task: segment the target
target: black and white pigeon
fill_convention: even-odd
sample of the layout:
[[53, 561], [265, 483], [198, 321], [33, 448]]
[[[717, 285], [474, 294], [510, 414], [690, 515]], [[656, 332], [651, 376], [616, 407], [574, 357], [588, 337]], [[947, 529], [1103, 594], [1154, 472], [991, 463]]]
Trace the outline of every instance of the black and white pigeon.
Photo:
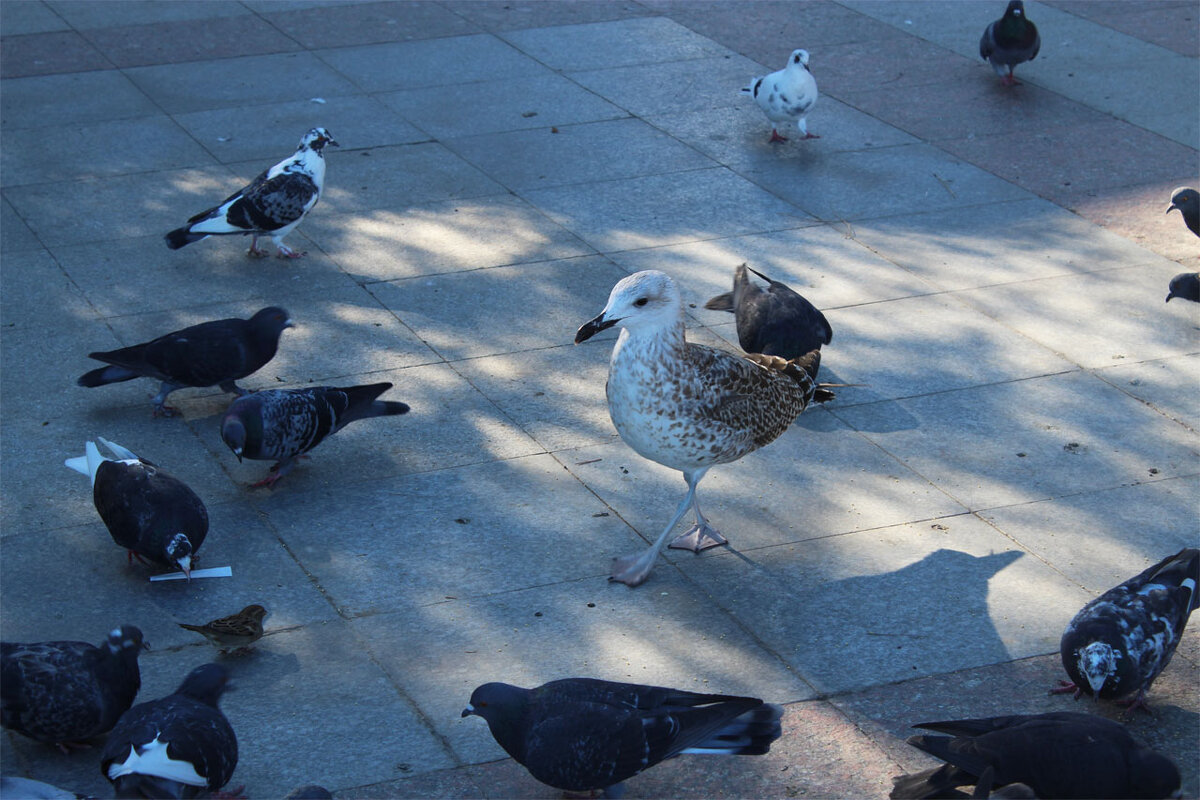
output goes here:
[[315, 447], [326, 438], [358, 419], [404, 414], [410, 407], [402, 402], [376, 400], [394, 384], [384, 383], [346, 387], [319, 386], [301, 389], [262, 391], [238, 398], [231, 404], [222, 421], [221, 438], [239, 459], [276, 460], [269, 475], [252, 486], [271, 486], [293, 468], [295, 459]]
[[69, 747], [108, 732], [133, 702], [141, 686], [138, 656], [145, 645], [141, 630], [131, 625], [123, 625], [110, 632], [105, 642], [98, 646], [78, 641], [56, 641], [33, 643], [0, 642], [0, 725], [37, 741], [55, 745], [65, 753]]
[[1195, 302], [1200, 302], [1200, 273], [1180, 273], [1173, 277], [1169, 283], [1169, 292], [1165, 302], [1178, 298]]
[[939, 767], [895, 778], [890, 798], [921, 798], [952, 797], [957, 787], [977, 784], [985, 774], [990, 786], [1003, 787], [1017, 783], [1024, 784], [1039, 798], [1166, 798], [1178, 795], [1182, 782], [1178, 768], [1166, 757], [1136, 741], [1122, 724], [1102, 717], [1070, 712], [1051, 713], [924, 723], [913, 726], [947, 735], [919, 735], [908, 738], [907, 743], [947, 762]]
[[764, 76], [754, 78], [749, 85], [740, 89], [744, 93], [750, 94], [772, 124], [772, 134], [769, 142], [787, 141], [787, 137], [780, 134], [778, 127], [795, 122], [804, 139], [821, 138], [807, 131], [806, 118], [818, 99], [817, 83], [808, 68], [809, 52], [803, 49], [795, 49], [790, 56], [787, 65], [782, 69]]
[[218, 707], [218, 701], [227, 687], [228, 675], [222, 666], [210, 662], [193, 669], [174, 693], [163, 698], [138, 704], [125, 713], [109, 735], [101, 759], [101, 771], [114, 786], [117, 797], [195, 798], [220, 789], [231, 779], [238, 762], [238, 742], [231, 725]]
[[1062, 637], [1060, 647], [1062, 662], [1071, 681], [1063, 681], [1052, 693], [1074, 692], [1076, 700], [1083, 693], [1106, 699], [1129, 698], [1125, 703], [1132, 709], [1145, 706], [1145, 695], [1151, 684], [1171, 660], [1191, 613], [1200, 603], [1200, 550], [1187, 548], [1162, 560], [1136, 576], [1109, 590], [1087, 604], [1069, 623]]
[[[741, 264], [735, 268], [732, 292], [719, 295], [706, 302], [705, 309], [734, 312], [740, 346], [746, 352], [777, 356], [788, 360], [802, 357], [832, 340], [832, 328], [822, 313], [805, 298], [787, 286]], [[768, 282], [768, 289], [764, 290], [749, 278], [748, 271]]]
[[282, 331], [293, 326], [286, 309], [269, 307], [259, 311], [249, 319], [232, 318], [206, 322], [169, 333], [148, 342], [112, 351], [90, 353], [88, 357], [110, 364], [86, 373], [77, 380], [78, 386], [95, 387], [146, 377], [162, 381], [160, 391], [154, 398], [154, 415], [172, 416], [177, 410], [165, 405], [167, 395], [181, 388], [219, 385], [223, 391], [240, 395], [248, 393], [235, 382], [257, 371], [275, 356]]
[[283, 238], [294, 229], [317, 203], [322, 193], [326, 167], [323, 150], [326, 145], [339, 146], [324, 127], [310, 129], [302, 138], [295, 153], [257, 176], [249, 185], [231, 195], [219, 204], [190, 218], [188, 224], [165, 235], [167, 246], [174, 250], [212, 235], [252, 235], [252, 241], [248, 254], [253, 257], [264, 257], [269, 253], [256, 247], [258, 236], [269, 236], [276, 247], [280, 258], [301, 258], [307, 253], [295, 251], [283, 244]]
[[1018, 85], [1012, 71], [1018, 65], [1034, 59], [1040, 50], [1040, 36], [1035, 25], [1027, 19], [1022, 0], [1010, 0], [1002, 18], [989, 24], [982, 35], [980, 42], [980, 57], [991, 64], [1005, 86]]
[[756, 698], [697, 693], [667, 688], [570, 677], [527, 690], [504, 683], [487, 683], [475, 689], [462, 716], [482, 716], [498, 744], [540, 782], [565, 791], [579, 792], [603, 789], [611, 797], [619, 796], [619, 783], [665, 760], [684, 753], [747, 755], [764, 755], [781, 733], [782, 708]]
[[1187, 226], [1195, 236], [1200, 236], [1200, 193], [1195, 189], [1187, 187], [1179, 187], [1172, 191], [1171, 203], [1166, 210], [1167, 214], [1172, 210], [1179, 210]]
[[140, 561], [178, 568], [190, 579], [192, 563], [207, 534], [209, 521], [204, 503], [185, 483], [121, 446], [96, 437], [116, 458], [104, 457], [95, 442], [87, 441], [84, 456], [66, 459], [66, 466], [88, 476], [92, 482], [95, 507], [115, 542], [128, 551], [130, 564], [135, 557]]

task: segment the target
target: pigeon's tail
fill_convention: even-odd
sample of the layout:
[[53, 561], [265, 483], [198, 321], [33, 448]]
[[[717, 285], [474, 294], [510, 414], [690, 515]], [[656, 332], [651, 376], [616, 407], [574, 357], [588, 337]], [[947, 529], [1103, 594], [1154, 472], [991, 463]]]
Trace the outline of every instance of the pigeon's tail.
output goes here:
[[85, 455], [67, 459], [63, 463], [68, 467], [88, 477], [94, 487], [96, 473], [100, 465], [107, 460], [100, 452], [96, 444], [91, 441], [87, 441], [85, 449]]
[[895, 800], [917, 800], [924, 798], [956, 796], [951, 793], [956, 787], [974, 783], [975, 777], [950, 764], [944, 764], [938, 767], [920, 772], [893, 778], [894, 785], [889, 797]]
[[198, 787], [185, 784], [175, 780], [156, 776], [133, 773], [121, 776], [113, 780], [114, 793], [116, 798], [164, 798], [168, 799], [193, 797]]
[[[80, 386], [90, 388], [126, 381], [141, 377], [138, 373], [127, 368], [115, 365], [108, 365], [88, 372], [78, 378], [76, 383]], [[101, 354], [93, 354], [88, 357], [94, 357]]]
[[191, 231], [190, 226], [185, 226], [171, 231], [164, 236], [167, 245], [170, 249], [175, 250], [179, 249], [191, 243], [207, 238], [208, 234], [198, 234]]
[[711, 310], [725, 311], [734, 313], [735, 309], [733, 303], [733, 293], [729, 292], [713, 297], [705, 303], [705, 308]]
[[703, 741], [681, 751], [691, 754], [760, 755], [768, 753], [772, 743], [782, 735], [781, 719], [783, 712], [782, 707], [774, 704], [762, 704], [732, 720]]
[[389, 382], [340, 388], [347, 396], [347, 409], [339, 423], [339, 427], [359, 419], [404, 414], [411, 409], [403, 402], [375, 400], [379, 395], [392, 388], [393, 384]]
[[1175, 555], [1166, 559], [1154, 568], [1150, 578], [1152, 583], [1169, 586], [1176, 586], [1190, 591], [1190, 599], [1187, 605], [1190, 613], [1200, 607], [1200, 592], [1197, 587], [1200, 583], [1200, 550], [1193, 548], [1186, 548]]

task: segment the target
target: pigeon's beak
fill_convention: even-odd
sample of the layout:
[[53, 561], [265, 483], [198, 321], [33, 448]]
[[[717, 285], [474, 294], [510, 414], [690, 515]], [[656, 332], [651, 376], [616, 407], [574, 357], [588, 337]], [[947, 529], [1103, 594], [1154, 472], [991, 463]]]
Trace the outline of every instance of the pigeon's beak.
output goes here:
[[242, 452], [242, 448], [238, 447], [239, 448], [233, 448], [232, 451], [238, 459], [239, 463], [242, 463], [243, 459]]
[[465, 718], [475, 713], [475, 709], [472, 705], [468, 704], [466, 708], [461, 712], [461, 718]]
[[295, 324], [290, 318], [284, 321], [283, 328], [293, 328], [297, 326]]
[[[1169, 215], [1170, 211], [1178, 209], [1179, 207], [1173, 203], [1168, 206], [1168, 208], [1164, 211]], [[1182, 214], [1182, 209], [1181, 212]]]
[[177, 563], [188, 582], [190, 582], [191, 564], [191, 556], [185, 556], [177, 560]]
[[336, 147], [340, 147], [340, 144], [335, 140], [331, 139], [327, 139], [326, 142], [327, 145], [331, 145]]
[[1168, 302], [1176, 296], [1173, 291], [1168, 294], [1164, 302]]
[[579, 328], [573, 343], [578, 344], [607, 329], [618, 323], [620, 318], [609, 319], [605, 320], [603, 312], [602, 313]]

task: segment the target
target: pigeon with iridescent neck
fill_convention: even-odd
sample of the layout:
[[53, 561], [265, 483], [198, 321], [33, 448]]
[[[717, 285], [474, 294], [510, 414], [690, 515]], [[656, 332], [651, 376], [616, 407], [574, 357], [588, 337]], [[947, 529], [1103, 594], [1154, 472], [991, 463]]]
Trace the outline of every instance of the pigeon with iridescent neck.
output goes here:
[[1002, 18], [989, 24], [982, 35], [980, 42], [980, 57], [991, 64], [1004, 85], [1011, 86], [1018, 84], [1012, 72], [1017, 65], [1033, 60], [1040, 52], [1040, 36], [1035, 25], [1026, 18], [1023, 0], [1010, 0]]

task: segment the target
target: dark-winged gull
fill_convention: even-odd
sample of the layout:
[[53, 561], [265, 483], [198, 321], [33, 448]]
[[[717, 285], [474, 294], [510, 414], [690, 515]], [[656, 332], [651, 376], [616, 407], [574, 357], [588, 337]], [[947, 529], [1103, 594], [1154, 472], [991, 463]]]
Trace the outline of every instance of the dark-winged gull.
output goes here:
[[622, 439], [642, 456], [682, 472], [689, 489], [656, 543], [641, 554], [616, 558], [610, 579], [635, 587], [645, 581], [674, 526], [691, 505], [697, 518], [694, 525], [671, 543], [671, 547], [698, 551], [727, 542], [702, 514], [696, 499], [696, 486], [712, 465], [734, 461], [779, 437], [816, 396], [820, 350], [793, 361], [755, 354], [743, 357], [686, 341], [681, 294], [669, 276], [654, 270], [633, 274], [614, 285], [603, 312], [577, 330], [576, 344], [614, 325], [622, 329], [612, 352], [606, 390], [611, 419]]
[[326, 128], [312, 128], [302, 137], [295, 153], [261, 173], [247, 186], [226, 198], [218, 205], [190, 217], [187, 225], [171, 231], [164, 236], [168, 248], [175, 250], [213, 235], [252, 235], [252, 240], [248, 255], [263, 258], [268, 252], [257, 248], [258, 236], [269, 236], [276, 247], [280, 258], [300, 258], [307, 254], [293, 250], [282, 243], [283, 238], [295, 228], [320, 199], [325, 175], [324, 146], [329, 145], [338, 146]]
[[1071, 680], [1062, 682], [1052, 693], [1073, 692], [1076, 699], [1083, 693], [1106, 699], [1129, 698], [1125, 703], [1132, 709], [1145, 706], [1144, 697], [1151, 684], [1171, 660], [1191, 613], [1200, 605], [1200, 550], [1186, 547], [1089, 602], [1069, 623], [1061, 639], [1060, 648], [1063, 665]]
[[927, 798], [964, 796], [953, 793], [958, 786], [978, 785], [986, 775], [988, 785], [1026, 784], [1039, 798], [1164, 798], [1176, 796], [1182, 781], [1177, 767], [1166, 757], [1140, 743], [1120, 723], [1097, 716], [1070, 712], [1035, 714], [923, 723], [913, 726], [948, 735], [921, 735], [910, 737], [906, 742], [946, 762], [940, 767], [896, 778], [890, 798]]
[[1010, 0], [1002, 18], [989, 24], [982, 35], [980, 42], [980, 56], [991, 64], [1004, 85], [1011, 86], [1019, 84], [1012, 73], [1017, 65], [1035, 59], [1040, 49], [1040, 36], [1036, 27], [1026, 16], [1022, 0]]
[[[771, 279], [743, 263], [735, 268], [732, 291], [711, 298], [705, 305], [706, 309], [727, 311], [735, 314], [739, 343], [745, 352], [777, 356], [787, 359], [798, 358], [832, 341], [832, 329], [822, 312], [805, 298], [781, 282]], [[750, 271], [769, 284], [765, 291], [748, 277]]]
[[757, 698], [697, 693], [674, 689], [585, 678], [568, 678], [527, 689], [503, 683], [487, 683], [475, 689], [462, 715], [483, 717], [496, 741], [538, 781], [569, 792], [604, 790], [605, 797], [619, 797], [622, 781], [679, 754], [763, 755], [781, 734], [782, 708]]

